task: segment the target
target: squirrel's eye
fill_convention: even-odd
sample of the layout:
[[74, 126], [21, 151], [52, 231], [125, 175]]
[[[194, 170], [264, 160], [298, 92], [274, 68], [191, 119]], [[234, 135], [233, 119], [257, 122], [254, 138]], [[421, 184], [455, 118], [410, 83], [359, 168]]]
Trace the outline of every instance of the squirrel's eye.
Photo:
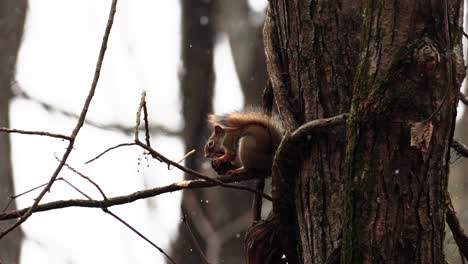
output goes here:
[[208, 147], [211, 148], [214, 146], [214, 141], [212, 140], [211, 139], [208, 143]]

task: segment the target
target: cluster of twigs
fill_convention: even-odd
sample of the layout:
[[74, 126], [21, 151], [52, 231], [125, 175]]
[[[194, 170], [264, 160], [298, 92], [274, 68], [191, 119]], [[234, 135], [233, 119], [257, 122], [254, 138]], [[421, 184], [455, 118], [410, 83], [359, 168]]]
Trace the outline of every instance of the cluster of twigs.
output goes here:
[[[92, 162], [111, 150], [125, 146], [138, 146], [154, 158], [168, 165], [168, 169], [172, 166], [193, 176], [198, 179], [178, 182], [165, 186], [139, 191], [123, 196], [108, 198], [102, 188], [89, 177], [78, 171], [68, 164], [67, 160], [74, 147], [75, 141], [82, 127], [86, 122], [86, 115], [97, 87], [110, 33], [116, 12], [117, 0], [113, 0], [111, 6], [106, 29], [103, 38], [92, 83], [80, 115], [74, 116], [77, 120], [76, 125], [70, 136], [40, 131], [30, 131], [7, 128], [0, 128], [0, 132], [43, 136], [67, 140], [69, 144], [61, 158], [56, 157], [59, 163], [48, 182], [17, 195], [9, 197], [9, 202], [0, 215], [0, 220], [17, 219], [15, 223], [6, 229], [0, 232], [0, 239], [25, 222], [33, 213], [75, 206], [82, 207], [99, 208], [119, 221], [162, 253], [171, 263], [176, 263], [166, 252], [124, 220], [108, 209], [113, 206], [129, 203], [138, 200], [156, 196], [161, 194], [180, 190], [218, 186], [237, 189], [255, 193], [266, 199], [271, 200], [271, 197], [254, 189], [231, 183], [252, 179], [247, 174], [235, 177], [222, 176], [215, 179], [183, 166], [176, 162], [169, 159], [151, 147], [150, 138], [150, 129], [145, 97], [145, 93], [143, 93], [137, 113], [136, 125], [134, 131], [135, 137], [134, 142], [121, 144], [108, 149], [87, 163]], [[42, 199], [56, 181], [63, 181], [85, 197], [86, 199], [63, 200], [40, 204]], [[58, 177], [64, 166], [90, 183], [100, 192], [102, 199], [98, 200], [94, 199], [62, 177]], [[16, 198], [40, 188], [42, 188], [38, 196], [34, 199], [34, 203], [30, 207], [6, 212], [10, 204]], [[142, 112], [144, 121], [145, 143], [139, 140], [140, 123]], [[186, 157], [192, 153], [191, 151]]]

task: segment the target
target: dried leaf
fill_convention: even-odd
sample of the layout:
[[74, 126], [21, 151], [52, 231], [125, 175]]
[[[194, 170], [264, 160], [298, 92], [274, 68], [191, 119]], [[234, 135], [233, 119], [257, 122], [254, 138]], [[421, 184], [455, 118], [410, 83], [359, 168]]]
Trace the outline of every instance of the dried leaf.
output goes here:
[[411, 129], [411, 146], [421, 150], [423, 152], [428, 152], [431, 139], [433, 130], [433, 126], [431, 121], [422, 121], [424, 122], [410, 123]]

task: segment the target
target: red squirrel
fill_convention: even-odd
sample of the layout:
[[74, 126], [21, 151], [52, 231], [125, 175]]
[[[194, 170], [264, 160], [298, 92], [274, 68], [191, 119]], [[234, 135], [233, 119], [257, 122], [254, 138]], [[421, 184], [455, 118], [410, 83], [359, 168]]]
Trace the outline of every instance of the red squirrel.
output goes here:
[[233, 175], [245, 173], [251, 171], [255, 171], [267, 177], [270, 173], [274, 155], [282, 138], [282, 132], [279, 122], [267, 115], [259, 111], [251, 110], [252, 111], [238, 112], [220, 116], [212, 114], [208, 116], [208, 122], [213, 127], [213, 131], [204, 148], [205, 157], [213, 160], [211, 163], [214, 170], [221, 175]]

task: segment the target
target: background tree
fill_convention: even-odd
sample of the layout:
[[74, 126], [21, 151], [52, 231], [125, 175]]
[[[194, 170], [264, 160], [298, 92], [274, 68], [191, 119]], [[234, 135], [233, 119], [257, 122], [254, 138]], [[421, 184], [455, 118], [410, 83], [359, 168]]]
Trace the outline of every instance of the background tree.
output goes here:
[[[449, 189], [455, 209], [457, 209], [459, 219], [465, 228], [468, 222], [468, 214], [465, 209], [467, 205], [468, 193], [468, 180], [465, 173], [468, 171], [468, 160], [464, 158], [452, 151], [452, 153], [449, 180]], [[460, 117], [456, 124], [454, 138], [463, 143], [468, 142], [467, 130], [468, 124], [468, 114], [465, 106], [465, 110], [461, 113], [459, 113]], [[460, 254], [458, 247], [453, 239], [452, 233], [448, 232], [446, 242], [446, 254], [448, 263], [463, 263]], [[466, 81], [462, 90], [465, 95], [467, 92]]]
[[[212, 105], [215, 76], [213, 63], [214, 47], [216, 38], [222, 31], [228, 35], [235, 66], [240, 82], [246, 106], [259, 104], [266, 79], [266, 71], [261, 31], [263, 23], [254, 21], [255, 16], [250, 9], [246, 0], [240, 1], [202, 1], [181, 1], [182, 13], [182, 42], [181, 49], [183, 65], [180, 75], [185, 126], [184, 137], [187, 152], [193, 149], [202, 150], [206, 139], [210, 133], [206, 121], [207, 114], [212, 113]], [[238, 263], [243, 257], [242, 237], [251, 220], [251, 212], [252, 196], [235, 190], [217, 190], [201, 189], [185, 191], [183, 196], [182, 206], [187, 214], [187, 220], [208, 259], [214, 263]], [[187, 263], [199, 263], [203, 262], [184, 225], [179, 226], [179, 235], [172, 247], [176, 261]], [[202, 151], [198, 151], [195, 155], [187, 160], [187, 167], [203, 170], [202, 165], [205, 161]]]
[[216, 22], [218, 30], [227, 34], [233, 57], [235, 67], [241, 86], [244, 97], [244, 103], [246, 106], [259, 105], [261, 102], [261, 95], [267, 79], [266, 73], [265, 56], [263, 42], [263, 35], [262, 35], [264, 16], [263, 12], [258, 13], [250, 9], [249, 5], [247, 0], [232, 1], [226, 0], [218, 0], [216, 7]]
[[[452, 152], [451, 163], [449, 179], [449, 191], [452, 197], [453, 204], [458, 213], [459, 220], [460, 220], [464, 227], [468, 226], [468, 214], [465, 209], [467, 205], [468, 193], [468, 179], [465, 174], [468, 170], [468, 160]], [[465, 263], [464, 259], [461, 255], [458, 247], [453, 238], [451, 233], [447, 231], [446, 246], [446, 257], [448, 263], [460, 264]], [[468, 135], [467, 131], [468, 123], [468, 113], [465, 105], [464, 112], [458, 113], [459, 117], [455, 129], [454, 138], [463, 143], [468, 142]], [[461, 90], [463, 94], [467, 94], [468, 92], [466, 80]], [[466, 51], [466, 37], [463, 44], [465, 53], [465, 65], [467, 60]], [[465, 32], [468, 24], [465, 18], [464, 24]], [[465, 5], [466, 7], [466, 1], [464, 1]]]
[[[461, 49], [463, 1], [404, 1], [392, 2], [368, 1], [288, 1], [272, 0], [265, 27], [267, 66], [279, 112], [286, 130], [290, 133], [305, 122], [349, 112], [346, 135], [343, 128], [330, 128], [324, 133], [312, 135], [299, 144], [291, 146], [288, 152], [278, 157], [273, 182], [276, 213], [281, 216], [282, 225], [294, 227], [283, 235], [290, 235], [282, 241], [297, 242], [289, 257], [292, 261], [296, 252], [300, 263], [325, 263], [333, 252], [339, 252], [342, 237], [341, 263], [444, 263], [443, 246], [450, 143], [453, 135], [459, 87], [464, 76], [464, 69]], [[414, 132], [426, 133], [426, 141], [416, 143], [410, 135], [411, 126]], [[414, 128], [414, 123], [419, 123], [425, 128], [425, 132]]]
[[[0, 67], [0, 127], [9, 127], [9, 110], [10, 100], [13, 94], [11, 89], [11, 85], [14, 80], [14, 76], [17, 57], [23, 33], [23, 28], [25, 20], [27, 4], [26, 0], [4, 0], [0, 2]], [[0, 133], [0, 197], [8, 197], [14, 193], [13, 174], [11, 162], [11, 147], [9, 134], [4, 133]], [[23, 237], [21, 229], [17, 229], [9, 236], [4, 239], [0, 240], [0, 262], [11, 263], [19, 263], [22, 238]], [[2, 230], [13, 223], [13, 221], [2, 221], [0, 224]], [[4, 199], [0, 199], [0, 207], [4, 208], [9, 200]], [[16, 203], [12, 202], [11, 208], [16, 209]]]
[[[203, 138], [209, 133], [205, 118], [212, 110], [212, 101], [214, 90], [214, 75], [213, 54], [215, 37], [212, 13], [213, 13], [213, 1], [201, 1], [182, 0], [181, 5], [181, 11], [182, 41], [181, 45], [182, 69], [179, 75], [182, 94], [182, 108], [185, 126], [184, 131], [185, 148], [187, 152], [193, 149], [199, 150], [203, 149], [204, 143]], [[195, 246], [190, 238], [190, 234], [184, 225], [179, 225], [178, 235], [171, 249], [177, 263], [182, 262], [202, 263], [202, 259], [198, 252], [194, 250]], [[205, 212], [201, 207], [193, 208], [194, 202], [208, 199], [203, 191], [192, 191], [183, 193], [182, 202], [182, 208], [186, 208], [188, 224], [203, 222]], [[203, 153], [197, 151], [194, 155], [186, 160], [186, 165], [197, 170], [201, 168]], [[205, 242], [196, 225], [192, 229], [202, 247], [205, 248]]]

